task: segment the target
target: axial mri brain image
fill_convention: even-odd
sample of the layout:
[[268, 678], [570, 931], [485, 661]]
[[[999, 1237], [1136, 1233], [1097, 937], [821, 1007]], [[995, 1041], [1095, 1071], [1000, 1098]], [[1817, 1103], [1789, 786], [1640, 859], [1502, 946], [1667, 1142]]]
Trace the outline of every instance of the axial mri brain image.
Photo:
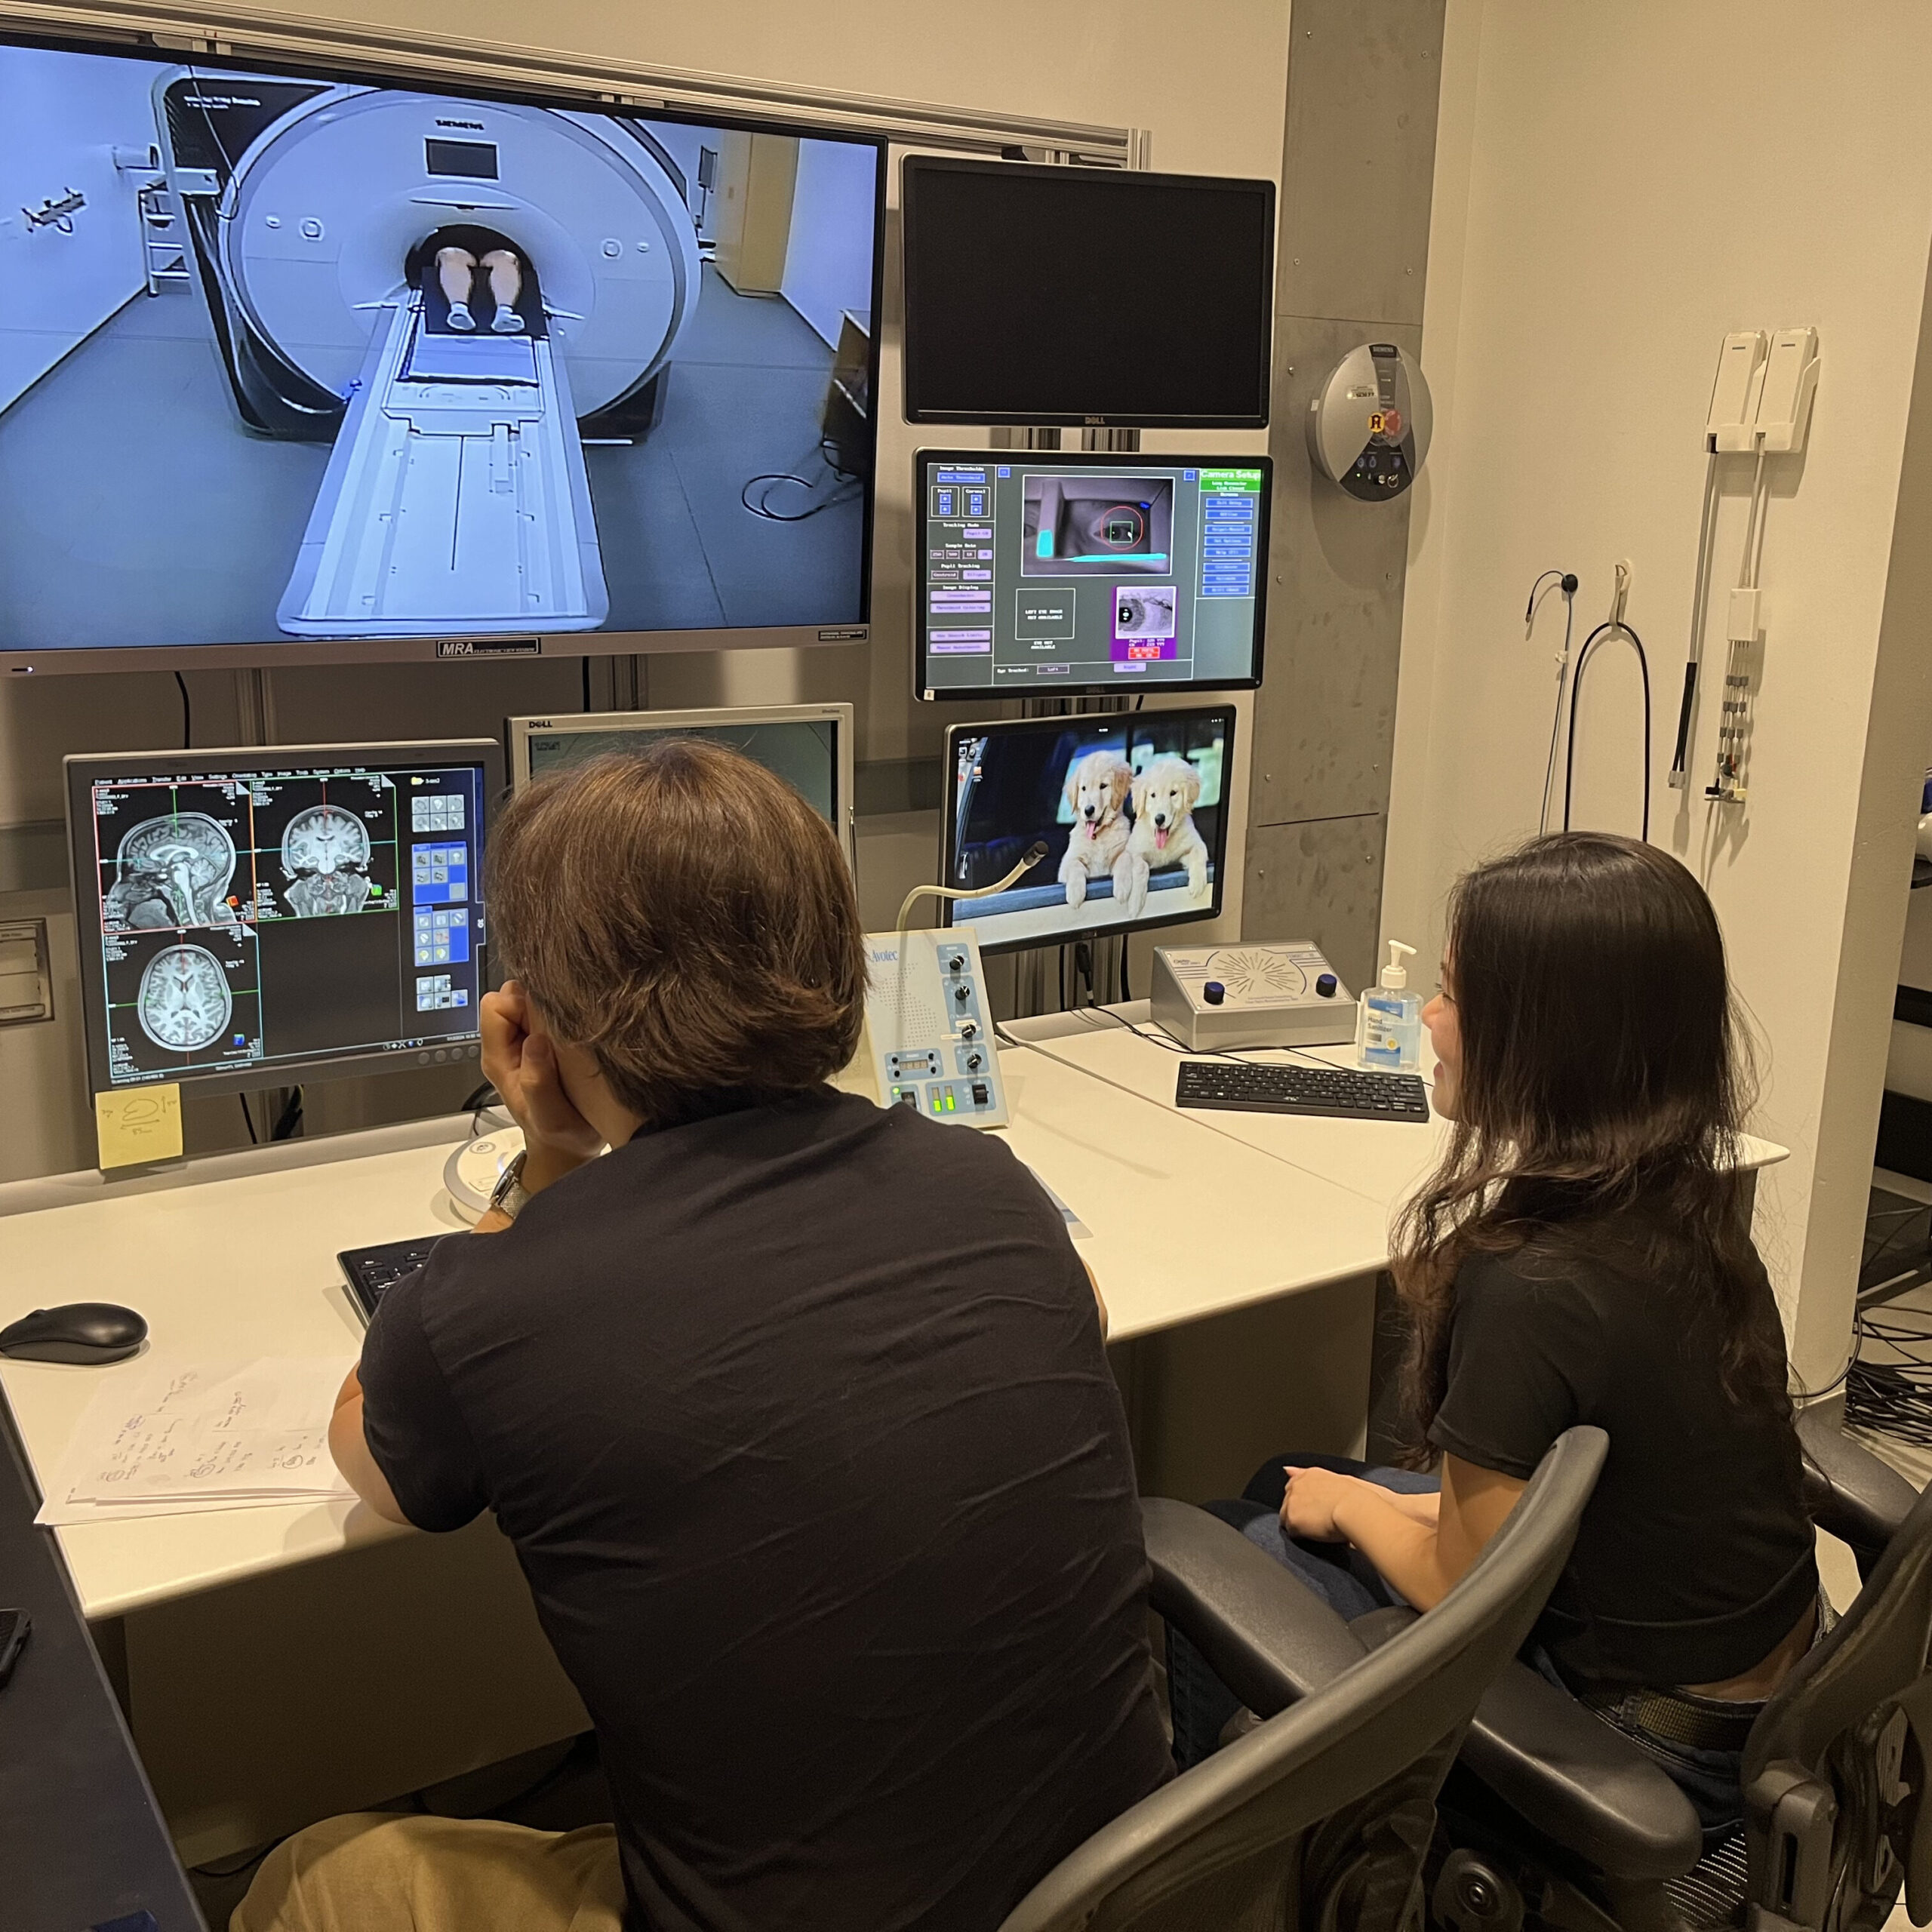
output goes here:
[[285, 894], [291, 909], [302, 916], [346, 914], [359, 910], [371, 896], [371, 841], [366, 826], [358, 816], [326, 803], [303, 811], [290, 821], [281, 840], [281, 866], [285, 876], [292, 881]]
[[137, 1016], [143, 1030], [157, 1045], [171, 1051], [193, 1052], [210, 1045], [226, 1030], [232, 1011], [232, 1000], [221, 966], [213, 954], [199, 946], [181, 943], [158, 952], [142, 974], [137, 998]]
[[235, 916], [226, 899], [236, 866], [236, 851], [227, 829], [207, 814], [186, 812], [142, 821], [131, 828], [121, 840], [116, 858], [116, 880], [103, 901], [103, 923], [111, 930], [205, 925], [228, 922]]

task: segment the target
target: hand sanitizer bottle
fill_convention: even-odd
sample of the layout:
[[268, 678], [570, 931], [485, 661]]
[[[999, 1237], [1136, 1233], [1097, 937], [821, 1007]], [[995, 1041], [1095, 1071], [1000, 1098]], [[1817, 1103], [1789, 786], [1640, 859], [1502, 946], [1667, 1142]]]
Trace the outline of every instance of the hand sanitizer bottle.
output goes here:
[[1357, 1044], [1358, 1064], [1363, 1068], [1387, 1072], [1419, 1072], [1421, 1055], [1421, 998], [1407, 990], [1407, 977], [1403, 959], [1414, 955], [1415, 949], [1398, 941], [1389, 941], [1389, 961], [1381, 974], [1380, 987], [1364, 991], [1358, 1002]]

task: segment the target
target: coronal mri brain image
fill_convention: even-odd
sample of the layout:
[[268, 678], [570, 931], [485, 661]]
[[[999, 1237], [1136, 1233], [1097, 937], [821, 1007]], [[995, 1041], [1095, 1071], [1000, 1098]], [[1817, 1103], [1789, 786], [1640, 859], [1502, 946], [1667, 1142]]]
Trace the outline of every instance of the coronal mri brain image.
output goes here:
[[142, 974], [138, 995], [137, 1013], [140, 1026], [151, 1041], [166, 1050], [192, 1052], [210, 1045], [227, 1029], [233, 1004], [221, 966], [213, 954], [199, 946], [184, 944], [170, 947], [155, 955]]
[[285, 894], [292, 910], [303, 917], [358, 912], [371, 896], [369, 832], [359, 817], [325, 803], [303, 811], [291, 820], [281, 841], [281, 866], [291, 883]]
[[116, 860], [116, 881], [103, 900], [103, 921], [109, 928], [152, 928], [227, 923], [235, 916], [226, 899], [236, 866], [236, 851], [228, 831], [212, 817], [189, 811], [146, 820], [131, 827], [121, 840]]

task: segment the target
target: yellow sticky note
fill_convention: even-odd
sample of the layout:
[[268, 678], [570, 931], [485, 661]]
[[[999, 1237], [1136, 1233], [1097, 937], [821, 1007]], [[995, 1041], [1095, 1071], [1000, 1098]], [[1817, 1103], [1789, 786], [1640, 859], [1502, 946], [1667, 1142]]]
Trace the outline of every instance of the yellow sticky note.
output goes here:
[[103, 1170], [180, 1158], [183, 1150], [179, 1084], [168, 1082], [122, 1092], [97, 1093], [95, 1100], [100, 1165]]

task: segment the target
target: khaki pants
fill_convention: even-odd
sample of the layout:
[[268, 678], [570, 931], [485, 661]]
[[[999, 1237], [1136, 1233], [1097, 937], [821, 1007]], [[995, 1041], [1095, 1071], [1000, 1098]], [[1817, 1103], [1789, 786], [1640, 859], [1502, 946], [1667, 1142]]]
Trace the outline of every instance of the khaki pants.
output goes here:
[[621, 1932], [625, 1901], [615, 1834], [608, 1825], [556, 1835], [498, 1821], [364, 1813], [331, 1818], [289, 1838], [269, 1856], [230, 1921], [230, 1932]]

